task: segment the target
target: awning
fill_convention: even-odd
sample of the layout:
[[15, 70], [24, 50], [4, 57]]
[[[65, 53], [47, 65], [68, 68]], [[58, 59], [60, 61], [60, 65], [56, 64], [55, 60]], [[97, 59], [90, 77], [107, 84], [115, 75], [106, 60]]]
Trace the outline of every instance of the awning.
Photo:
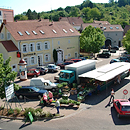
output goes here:
[[115, 62], [117, 63], [108, 64], [99, 68], [88, 72], [78, 76], [81, 77], [92, 78], [100, 81], [107, 81], [126, 71], [130, 69], [130, 63], [124, 62]]

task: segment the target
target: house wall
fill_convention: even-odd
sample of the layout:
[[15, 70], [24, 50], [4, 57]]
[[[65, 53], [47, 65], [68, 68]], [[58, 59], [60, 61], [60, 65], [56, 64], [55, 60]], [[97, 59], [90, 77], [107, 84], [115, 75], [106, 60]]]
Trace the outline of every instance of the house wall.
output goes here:
[[[121, 42], [123, 38], [123, 32], [104, 32], [104, 34], [106, 38], [107, 41], [108, 39], [111, 40], [111, 44], [112, 48], [114, 46], [119, 46], [119, 40]], [[122, 42], [121, 45], [122, 47]]]

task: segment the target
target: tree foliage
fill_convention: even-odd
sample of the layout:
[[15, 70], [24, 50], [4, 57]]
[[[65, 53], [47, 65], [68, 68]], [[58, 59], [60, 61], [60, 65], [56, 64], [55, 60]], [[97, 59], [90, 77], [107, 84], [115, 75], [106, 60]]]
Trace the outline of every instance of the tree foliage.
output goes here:
[[58, 21], [60, 17], [79, 17], [79, 16], [83, 18], [84, 23], [89, 23], [94, 21], [92, 20], [107, 21], [111, 24], [121, 24], [124, 29], [124, 25], [129, 25], [130, 23], [130, 0], [118, 0], [118, 3], [117, 0], [109, 0], [109, 3], [92, 3], [91, 0], [84, 0], [82, 4], [74, 6], [68, 6], [65, 8], [63, 8], [59, 7], [58, 9], [49, 11], [48, 12], [44, 12], [38, 13], [34, 10], [35, 11], [30, 11], [32, 10], [28, 9], [27, 12], [23, 12], [22, 14], [19, 14], [14, 17], [14, 20], [30, 20], [44, 18], [42, 19], [47, 19], [55, 21]]
[[125, 36], [122, 41], [124, 47], [125, 47], [129, 54], [130, 54], [130, 30], [128, 30], [126, 34], [126, 38]]
[[103, 33], [100, 28], [95, 28], [91, 26], [89, 26], [85, 28], [81, 34], [80, 41], [80, 45], [81, 49], [85, 50], [86, 52], [90, 52], [94, 53], [94, 54], [99, 52], [101, 47], [103, 46], [105, 41], [105, 37]]
[[[4, 63], [3, 54], [0, 53], [0, 97], [1, 99], [5, 98], [5, 87], [8, 86], [13, 83], [17, 75], [18, 74], [10, 69], [12, 69], [10, 65], [10, 63], [11, 57], [9, 57]], [[15, 84], [14, 86], [16, 91], [17, 90], [19, 89], [19, 86]]]

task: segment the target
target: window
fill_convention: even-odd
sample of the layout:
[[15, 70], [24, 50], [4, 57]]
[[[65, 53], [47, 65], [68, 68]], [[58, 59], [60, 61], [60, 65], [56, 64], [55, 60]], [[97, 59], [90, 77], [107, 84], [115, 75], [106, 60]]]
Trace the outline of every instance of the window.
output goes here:
[[116, 29], [119, 29], [119, 27], [116, 27]]
[[45, 43], [44, 41], [44, 49], [46, 50], [50, 49], [50, 44], [47, 40]]
[[68, 40], [68, 43], [70, 43], [70, 40]]
[[69, 53], [68, 56], [69, 57], [72, 55]]
[[41, 43], [37, 43], [36, 45], [37, 51], [40, 51], [41, 49]]
[[32, 30], [33, 34], [37, 35], [37, 34], [34, 30], [33, 32]]
[[30, 48], [30, 52], [36, 51], [35, 50], [34, 43], [31, 43], [29, 44]]
[[0, 16], [2, 16], [2, 12], [0, 10]]
[[45, 62], [49, 62], [50, 60], [50, 54], [45, 54], [44, 57]]
[[23, 54], [24, 53], [28, 52], [28, 44], [26, 43], [21, 46]]
[[110, 29], [113, 29], [113, 27], [110, 27]]
[[18, 33], [20, 36], [24, 36], [23, 35], [19, 30]]
[[29, 35], [31, 34], [27, 31], [24, 32], [28, 35]]
[[35, 57], [32, 56], [31, 59], [31, 65], [35, 64]]
[[57, 32], [53, 29], [52, 31], [56, 34]]
[[24, 58], [24, 60], [27, 64], [28, 67], [28, 59], [26, 58]]
[[62, 30], [66, 33], [68, 32], [64, 29]]
[[4, 39], [4, 35], [5, 34], [1, 33], [1, 39]]
[[70, 30], [73, 34], [74, 31], [71, 29]]
[[78, 53], [76, 52], [75, 54], [75, 58], [77, 58], [78, 57]]
[[58, 45], [60, 45], [60, 41], [58, 41]]
[[40, 33], [45, 34], [41, 29], [40, 32]]
[[11, 35], [8, 31], [7, 35], [7, 39], [10, 40], [11, 39]]

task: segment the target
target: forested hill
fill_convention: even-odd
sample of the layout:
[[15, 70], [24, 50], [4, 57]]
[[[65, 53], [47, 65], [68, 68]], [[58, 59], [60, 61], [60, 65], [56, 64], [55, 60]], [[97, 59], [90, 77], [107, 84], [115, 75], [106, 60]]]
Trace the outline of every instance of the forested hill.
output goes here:
[[114, 0], [109, 0], [109, 3], [93, 3], [89, 0], [85, 0], [81, 5], [69, 6], [68, 6], [65, 8], [64, 9], [60, 7], [58, 9], [49, 11], [48, 12], [44, 12], [38, 13], [34, 10], [35, 11], [31, 11], [29, 8], [27, 12], [23, 12], [22, 14], [19, 14], [14, 17], [14, 20], [30, 20], [43, 18], [44, 19], [49, 19], [54, 21], [58, 21], [60, 17], [82, 17], [84, 23], [90, 23], [94, 21], [92, 20], [107, 21], [112, 24], [121, 24], [124, 29], [125, 25], [129, 25], [130, 23], [130, 0], [119, 0], [114, 2]]

